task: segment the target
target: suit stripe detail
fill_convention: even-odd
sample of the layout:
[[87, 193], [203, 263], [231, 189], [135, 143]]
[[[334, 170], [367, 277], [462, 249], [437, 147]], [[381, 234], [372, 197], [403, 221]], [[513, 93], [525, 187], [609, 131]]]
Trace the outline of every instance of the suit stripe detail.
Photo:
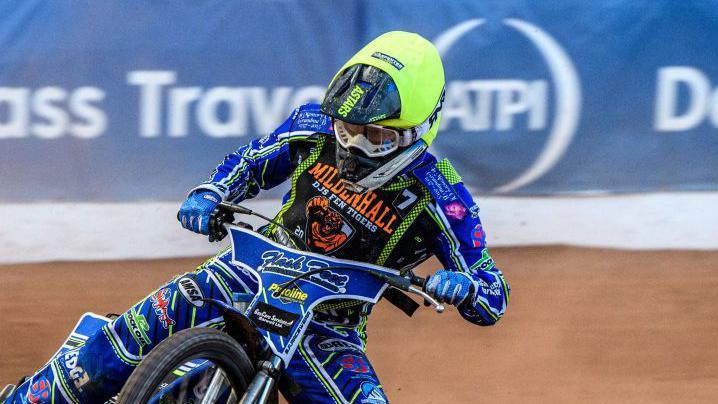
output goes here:
[[317, 366], [318, 361], [316, 357], [309, 348], [309, 341], [313, 338], [313, 334], [305, 337], [303, 341], [299, 345], [298, 349], [304, 360], [308, 365], [314, 375], [320, 382], [336, 403], [347, 403], [347, 400], [340, 395], [338, 395], [339, 389], [330, 377], [322, 370], [324, 369]]
[[[110, 343], [117, 357], [127, 364], [131, 366], [136, 366], [141, 362], [142, 357], [131, 354], [124, 346], [121, 342], [119, 337], [112, 326], [109, 325], [101, 327], [103, 332]], [[156, 339], [152, 340], [156, 342]]]
[[[72, 403], [79, 404], [79, 399], [74, 395], [72, 391], [67, 384], [67, 382], [61, 370], [56, 363], [61, 359], [57, 358], [56, 360], [52, 361], [51, 366], [51, 370], [53, 374], [55, 380], [59, 380], [60, 384], [58, 385], [60, 393], [66, 401]], [[32, 386], [32, 379], [30, 382]]]

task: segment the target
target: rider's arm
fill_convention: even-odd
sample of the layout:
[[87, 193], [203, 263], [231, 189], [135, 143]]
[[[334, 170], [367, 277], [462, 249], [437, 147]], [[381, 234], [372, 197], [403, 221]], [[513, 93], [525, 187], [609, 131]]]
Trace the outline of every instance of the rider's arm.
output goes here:
[[493, 325], [504, 314], [509, 298], [510, 289], [504, 279], [502, 273], [495, 265], [486, 247], [485, 236], [478, 214], [478, 207], [465, 187], [460, 182], [452, 185], [457, 194], [463, 202], [466, 209], [463, 219], [459, 220], [446, 214], [437, 202], [429, 205], [429, 209], [440, 230], [434, 242], [434, 253], [447, 270], [460, 272], [468, 277], [473, 285], [473, 296], [469, 296], [463, 303], [458, 306], [458, 310], [462, 316], [469, 321], [481, 325]]
[[315, 104], [306, 104], [294, 110], [290, 117], [272, 133], [262, 138], [254, 140], [225, 157], [222, 163], [212, 173], [209, 180], [193, 189], [190, 193], [200, 189], [212, 190], [222, 196], [223, 200], [236, 202], [256, 196], [260, 189], [269, 189], [281, 183], [289, 177], [298, 164], [296, 156], [301, 144], [305, 145], [312, 140], [313, 136], [318, 133], [331, 133], [329, 119], [319, 111], [319, 106]]

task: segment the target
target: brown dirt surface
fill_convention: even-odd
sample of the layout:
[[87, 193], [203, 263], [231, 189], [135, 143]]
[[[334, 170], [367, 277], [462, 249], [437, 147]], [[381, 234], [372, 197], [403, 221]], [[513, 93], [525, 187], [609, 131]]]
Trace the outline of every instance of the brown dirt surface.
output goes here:
[[[593, 403], [718, 402], [718, 252], [636, 252], [560, 247], [494, 249], [493, 254], [513, 289], [506, 317], [494, 327], [477, 327], [463, 320], [453, 308], [440, 315], [422, 307], [412, 319], [382, 301], [369, 321], [369, 354], [391, 401], [401, 403], [489, 402], [494, 403], [539, 402]], [[192, 269], [202, 259], [175, 259], [148, 261], [30, 264], [0, 267], [0, 382], [11, 382], [41, 365], [55, 351], [83, 311], [120, 312], [175, 274]]]

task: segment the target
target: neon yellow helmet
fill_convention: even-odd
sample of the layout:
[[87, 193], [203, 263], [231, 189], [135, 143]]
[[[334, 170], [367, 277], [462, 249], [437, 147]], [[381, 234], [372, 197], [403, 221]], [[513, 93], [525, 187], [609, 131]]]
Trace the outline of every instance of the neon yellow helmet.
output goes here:
[[[417, 34], [400, 31], [392, 31], [381, 35], [366, 45], [344, 64], [332, 80], [322, 104], [322, 111], [328, 115], [351, 123], [362, 124], [374, 123], [395, 128], [409, 129], [418, 127], [435, 115], [432, 125], [421, 137], [429, 146], [437, 135], [440, 118], [440, 111], [445, 83], [443, 65], [437, 49], [431, 42]], [[357, 84], [363, 88], [365, 96], [358, 100], [350, 113], [345, 115], [344, 111], [351, 102], [351, 94]], [[389, 76], [390, 80], [386, 80], [381, 77], [374, 83], [366, 82], [360, 79], [375, 74], [362, 66], [370, 66]], [[343, 103], [346, 107], [339, 113]], [[374, 108], [370, 112], [366, 107]], [[361, 104], [367, 106], [361, 109]]]
[[[381, 185], [421, 154], [436, 138], [440, 121], [440, 114], [444, 96], [444, 74], [442, 62], [437, 50], [433, 44], [418, 34], [400, 31], [393, 31], [383, 34], [366, 45], [344, 64], [331, 81], [321, 106], [322, 112], [334, 118], [337, 140], [341, 142], [337, 122], [372, 127], [376, 125], [396, 129], [390, 137], [379, 133], [371, 140], [361, 139], [352, 144], [360, 146], [374, 141], [375, 154], [367, 153], [368, 149], [359, 147], [363, 155], [355, 156], [346, 148], [338, 147], [338, 170], [355, 185], [373, 173], [376, 180], [366, 179], [356, 188], [373, 189]], [[365, 169], [353, 174], [344, 169], [347, 165]], [[394, 148], [386, 147], [375, 140], [378, 135], [383, 143], [394, 141]], [[347, 146], [352, 135], [351, 130], [347, 129], [347, 136], [342, 143]], [[347, 159], [356, 157], [354, 163], [347, 164]], [[379, 168], [388, 166], [393, 169], [389, 172]], [[365, 128], [363, 135], [368, 136]]]

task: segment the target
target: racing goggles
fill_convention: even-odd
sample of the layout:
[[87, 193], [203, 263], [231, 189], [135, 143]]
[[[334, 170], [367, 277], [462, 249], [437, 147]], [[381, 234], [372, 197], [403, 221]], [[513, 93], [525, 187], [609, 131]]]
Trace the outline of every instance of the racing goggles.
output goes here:
[[407, 129], [396, 129], [374, 124], [353, 124], [334, 118], [332, 119], [334, 129], [338, 143], [344, 148], [354, 147], [365, 153], [369, 157], [383, 157], [395, 151], [400, 147], [406, 147], [411, 145], [427, 133], [429, 132], [432, 126], [438, 117], [443, 105], [445, 97], [445, 90], [442, 90], [439, 100], [432, 114], [423, 122], [417, 126]]
[[333, 123], [334, 129], [338, 143], [345, 149], [353, 147], [363, 152], [368, 157], [383, 157], [395, 151], [400, 147], [405, 147], [414, 143], [423, 133], [419, 134], [415, 128], [407, 130], [400, 130], [373, 124], [360, 125], [348, 123], [334, 118]]

